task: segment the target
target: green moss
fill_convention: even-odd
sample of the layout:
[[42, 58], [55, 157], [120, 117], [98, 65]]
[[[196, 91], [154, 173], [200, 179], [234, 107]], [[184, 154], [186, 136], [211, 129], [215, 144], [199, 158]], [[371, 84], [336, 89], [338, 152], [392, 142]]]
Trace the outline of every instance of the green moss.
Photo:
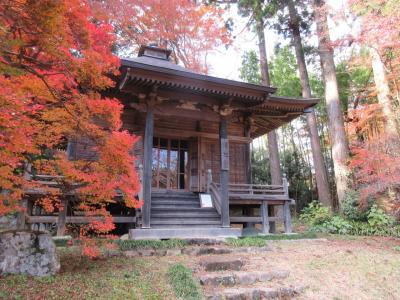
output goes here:
[[171, 239], [167, 240], [120, 240], [116, 241], [121, 251], [140, 249], [168, 249], [179, 248], [183, 247], [187, 245], [187, 243], [185, 240], [175, 239]]

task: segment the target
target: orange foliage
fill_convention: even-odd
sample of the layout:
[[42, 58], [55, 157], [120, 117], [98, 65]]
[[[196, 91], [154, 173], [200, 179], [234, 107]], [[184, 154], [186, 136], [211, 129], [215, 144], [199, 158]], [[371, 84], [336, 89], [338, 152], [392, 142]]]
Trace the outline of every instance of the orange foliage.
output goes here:
[[348, 132], [350, 137], [350, 143], [352, 156], [350, 166], [354, 172], [356, 188], [360, 191], [362, 204], [366, 204], [369, 197], [376, 198], [382, 195], [386, 195], [391, 191], [393, 191], [391, 199], [394, 203], [394, 213], [400, 212], [399, 184], [400, 180], [400, 154], [398, 150], [400, 147], [400, 141], [389, 136], [384, 133], [384, 125], [385, 119], [380, 108], [379, 104], [367, 104], [352, 112], [352, 123], [349, 124]]
[[207, 73], [206, 57], [208, 52], [221, 45], [229, 45], [232, 40], [222, 15], [224, 10], [214, 5], [207, 5], [201, 4], [197, 1], [179, 0], [138, 0], [134, 1], [114, 0], [102, 1], [98, 0], [91, 2], [99, 18], [107, 18], [111, 15], [111, 22], [118, 32], [118, 45], [125, 51], [130, 47], [154, 42], [173, 51], [173, 57], [187, 67], [196, 71]]
[[[102, 222], [97, 220], [90, 224], [82, 231], [83, 235], [90, 233], [105, 234], [114, 228], [111, 216], [105, 211], [105, 205], [114, 199], [118, 190], [129, 207], [138, 207], [142, 204], [135, 197], [139, 188], [138, 178], [133, 167], [134, 158], [129, 154], [137, 138], [121, 130], [122, 105], [115, 99], [109, 99], [101, 97], [101, 91], [114, 85], [110, 75], [118, 75], [119, 59], [110, 52], [116, 40], [112, 27], [104, 20], [95, 19], [87, 1], [75, 0], [54, 1], [50, 0], [3, 0], [0, 5], [0, 189], [0, 215], [20, 210], [19, 201], [22, 197], [24, 189], [33, 185], [24, 178], [24, 166], [29, 163], [40, 174], [62, 175], [60, 183], [64, 185], [61, 192], [70, 189], [73, 184], [78, 184], [77, 192], [85, 205], [85, 214], [92, 216], [103, 216]], [[65, 145], [65, 140], [84, 137], [91, 141], [99, 156], [97, 161], [68, 161], [65, 155], [59, 154], [55, 150]], [[57, 206], [57, 192], [53, 191], [49, 196], [40, 201], [49, 212]], [[95, 256], [96, 251], [85, 246], [83, 251], [90, 256]]]

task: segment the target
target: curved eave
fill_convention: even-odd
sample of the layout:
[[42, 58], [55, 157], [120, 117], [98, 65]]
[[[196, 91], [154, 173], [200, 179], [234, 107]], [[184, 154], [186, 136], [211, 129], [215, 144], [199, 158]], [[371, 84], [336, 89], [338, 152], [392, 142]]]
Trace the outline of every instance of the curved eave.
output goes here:
[[251, 134], [252, 138], [256, 138], [276, 129], [285, 124], [306, 113], [319, 102], [319, 98], [297, 98], [277, 96], [271, 95], [264, 104], [254, 109], [250, 109], [253, 115], [256, 129]]
[[132, 82], [146, 81], [161, 85], [166, 85], [170, 87], [184, 88], [197, 91], [208, 93], [215, 95], [223, 95], [247, 99], [255, 99], [260, 100], [264, 99], [270, 94], [275, 92], [276, 88], [252, 84], [226, 79], [196, 73], [150, 65], [128, 60], [121, 60], [121, 68], [126, 77], [120, 85], [120, 89], [123, 90]]

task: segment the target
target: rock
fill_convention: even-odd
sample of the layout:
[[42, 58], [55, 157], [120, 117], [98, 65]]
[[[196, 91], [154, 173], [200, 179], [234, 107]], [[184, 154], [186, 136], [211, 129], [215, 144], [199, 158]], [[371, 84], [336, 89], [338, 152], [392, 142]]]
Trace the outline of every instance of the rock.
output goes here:
[[189, 245], [200, 245], [208, 246], [215, 245], [219, 245], [224, 243], [224, 239], [222, 238], [193, 238], [191, 239], [185, 239], [186, 244]]
[[166, 255], [169, 256], [175, 256], [180, 255], [182, 254], [182, 250], [180, 249], [167, 249], [166, 251]]
[[123, 240], [129, 240], [129, 234], [125, 234], [123, 235], [118, 239]]
[[232, 252], [233, 251], [227, 248], [207, 247], [188, 247], [183, 249], [182, 250], [182, 254], [186, 255], [195, 256], [205, 255], [214, 254], [227, 254]]
[[56, 246], [51, 236], [47, 233], [24, 230], [22, 231], [8, 231], [0, 233], [0, 274], [25, 274], [33, 276], [44, 276], [53, 275], [60, 270], [60, 266], [59, 259], [56, 252]]
[[142, 256], [154, 256], [156, 255], [156, 251], [153, 249], [142, 249], [138, 250], [139, 255]]
[[208, 271], [222, 271], [231, 270], [238, 271], [242, 268], [243, 264], [243, 261], [239, 259], [234, 259], [232, 260], [211, 260], [202, 262], [201, 264], [207, 272]]
[[236, 284], [235, 277], [231, 274], [219, 275], [209, 274], [200, 277], [200, 284], [203, 285], [212, 286], [216, 287], [217, 286], [233, 286]]
[[250, 272], [241, 272], [235, 274], [235, 280], [238, 284], [249, 285], [259, 281], [259, 275], [258, 273]]
[[248, 285], [253, 284], [257, 282], [261, 282], [270, 281], [274, 279], [282, 279], [286, 278], [289, 274], [289, 272], [283, 271], [272, 271], [264, 272], [258, 271], [254, 272], [242, 271], [237, 272], [227, 273], [213, 273], [201, 276], [200, 279], [200, 283], [203, 285], [213, 286], [216, 287], [221, 286]]
[[128, 258], [130, 258], [139, 256], [141, 255], [137, 252], [139, 251], [133, 250], [129, 250], [127, 251], [123, 251], [123, 255]]
[[14, 215], [7, 215], [3, 216], [0, 216], [0, 232], [5, 231], [13, 230], [17, 229], [17, 217]]

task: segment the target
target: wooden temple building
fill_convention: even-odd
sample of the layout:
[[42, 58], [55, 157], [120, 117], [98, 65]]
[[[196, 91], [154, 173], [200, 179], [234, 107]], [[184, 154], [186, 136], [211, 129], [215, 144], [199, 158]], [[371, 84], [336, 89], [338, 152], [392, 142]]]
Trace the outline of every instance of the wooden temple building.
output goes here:
[[[276, 88], [262, 86], [214, 77], [197, 73], [169, 61], [171, 51], [151, 46], [142, 46], [136, 58], [121, 60], [121, 74], [113, 96], [119, 98], [124, 105], [123, 127], [141, 138], [133, 151], [136, 158], [136, 167], [141, 174], [142, 188], [140, 198], [144, 199], [144, 206], [133, 213], [114, 216], [114, 222], [128, 224], [130, 237], [134, 239], [147, 238], [197, 237], [212, 236], [236, 236], [241, 234], [241, 224], [260, 223], [262, 231], [266, 233], [273, 229], [275, 222], [283, 221], [285, 232], [291, 232], [290, 205], [293, 201], [289, 196], [287, 180], [283, 178], [282, 185], [252, 185], [250, 144], [252, 140], [273, 130], [301, 115], [317, 103], [318, 99], [297, 99], [275, 96]], [[66, 223], [80, 223], [71, 211], [54, 217], [50, 221], [58, 224], [58, 234], [62, 234]], [[202, 194], [210, 195], [212, 206], [202, 207], [200, 198]], [[283, 206], [283, 217], [274, 216], [272, 206]], [[28, 214], [25, 221], [33, 224], [43, 219]], [[83, 149], [73, 149], [74, 155], [82, 154]]]

